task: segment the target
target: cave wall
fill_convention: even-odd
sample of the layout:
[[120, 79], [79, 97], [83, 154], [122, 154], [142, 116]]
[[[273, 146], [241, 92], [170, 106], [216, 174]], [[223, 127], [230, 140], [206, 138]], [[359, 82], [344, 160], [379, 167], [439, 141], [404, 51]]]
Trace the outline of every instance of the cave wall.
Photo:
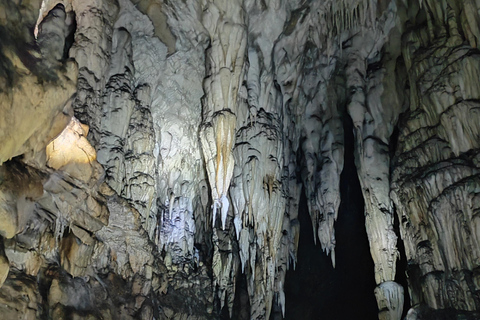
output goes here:
[[479, 59], [475, 36], [468, 22], [472, 3], [465, 3], [464, 7], [457, 3], [451, 2], [437, 4], [426, 2], [426, 12], [420, 10], [415, 18], [420, 26], [415, 28], [407, 27], [402, 40], [402, 49], [409, 82], [409, 108], [401, 120], [392, 173], [392, 194], [401, 224], [401, 232], [409, 262], [408, 268], [411, 298], [415, 304], [424, 303], [435, 309], [449, 308], [468, 311], [478, 311], [479, 305], [477, 272], [478, 238], [476, 215], [478, 203], [478, 116], [478, 80]]
[[[447, 312], [475, 317], [480, 307], [478, 206], [479, 202], [479, 71], [480, 4], [472, 0], [413, 1], [188, 0], [180, 1], [140, 0], [4, 0], [0, 5], [0, 200], [0, 309], [11, 318], [140, 319], [205, 319], [236, 314], [234, 304], [248, 305], [250, 319], [269, 319], [273, 305], [285, 314], [285, 273], [296, 265], [300, 231], [298, 213], [302, 187], [316, 240], [335, 267], [335, 225], [341, 201], [340, 178], [344, 164], [344, 121], [353, 121], [353, 153], [365, 206], [365, 223], [374, 269], [379, 319], [401, 319], [405, 293], [411, 298], [410, 319], [421, 319], [430, 313]], [[409, 288], [396, 283], [399, 235], [404, 240]], [[400, 222], [400, 234], [394, 228], [395, 214]]]

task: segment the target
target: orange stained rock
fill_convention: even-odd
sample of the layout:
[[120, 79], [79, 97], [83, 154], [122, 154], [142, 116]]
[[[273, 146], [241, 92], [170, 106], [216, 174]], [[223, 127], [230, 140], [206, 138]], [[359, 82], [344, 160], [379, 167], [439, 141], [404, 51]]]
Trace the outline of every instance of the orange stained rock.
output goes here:
[[47, 165], [54, 169], [59, 169], [67, 164], [74, 163], [90, 163], [96, 160], [96, 153], [94, 148], [90, 144], [86, 138], [89, 128], [74, 117], [72, 117], [71, 121], [59, 136], [47, 145], [46, 149], [47, 155]]

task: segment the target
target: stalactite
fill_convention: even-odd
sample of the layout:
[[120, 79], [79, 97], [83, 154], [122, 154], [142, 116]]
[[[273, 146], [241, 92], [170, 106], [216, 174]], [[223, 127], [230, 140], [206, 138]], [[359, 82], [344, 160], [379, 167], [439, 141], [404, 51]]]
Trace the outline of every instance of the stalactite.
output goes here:
[[215, 220], [217, 209], [221, 208], [221, 219], [223, 229], [225, 227], [229, 205], [228, 190], [233, 172], [234, 162], [232, 151], [235, 139], [235, 132], [237, 105], [237, 98], [244, 72], [244, 62], [246, 44], [245, 29], [241, 1], [224, 2], [220, 1], [209, 1], [204, 4], [204, 24], [210, 35], [212, 44], [207, 57], [209, 61], [208, 76], [204, 83], [204, 89], [206, 93], [206, 97], [203, 103], [204, 108], [203, 113], [204, 128], [201, 133], [203, 150], [206, 161], [210, 163], [207, 168], [214, 203], [213, 208], [213, 215]]
[[[251, 320], [285, 315], [286, 306], [284, 286], [287, 269], [296, 267], [300, 228], [298, 213], [300, 194], [304, 189], [315, 238], [336, 266], [336, 237], [334, 228], [340, 201], [340, 174], [343, 168], [343, 121], [350, 116], [354, 124], [356, 165], [365, 203], [366, 228], [375, 265], [376, 296], [380, 319], [401, 319], [404, 289], [395, 282], [397, 252], [393, 218], [395, 204], [405, 245], [413, 307], [407, 319], [447, 307], [457, 316], [477, 316], [479, 301], [478, 204], [480, 191], [478, 109], [478, 42], [480, 38], [478, 7], [474, 0], [408, 1], [327, 0], [323, 1], [247, 0], [158, 1], [152, 0], [51, 0], [24, 2], [6, 0], [0, 3], [0, 136], [3, 144], [0, 153], [0, 235], [6, 239], [0, 240], [0, 313], [13, 320], [22, 312], [32, 318], [202, 319], [235, 316], [238, 276], [245, 280], [240, 306], [248, 305]], [[62, 129], [74, 127], [75, 143], [59, 148]]]

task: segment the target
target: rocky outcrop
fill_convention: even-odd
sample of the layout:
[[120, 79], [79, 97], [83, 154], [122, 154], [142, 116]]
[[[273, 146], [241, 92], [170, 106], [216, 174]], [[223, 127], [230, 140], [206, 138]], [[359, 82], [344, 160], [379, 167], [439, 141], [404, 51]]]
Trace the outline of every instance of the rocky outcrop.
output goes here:
[[[0, 312], [11, 318], [94, 319], [215, 319], [221, 316], [268, 320], [274, 308], [285, 315], [285, 271], [296, 266], [300, 229], [298, 214], [300, 195], [303, 188], [316, 240], [335, 266], [335, 225], [341, 199], [340, 178], [345, 158], [344, 123], [353, 121], [355, 162], [365, 204], [365, 222], [374, 268], [379, 319], [401, 319], [405, 293], [413, 305], [406, 318], [419, 319], [444, 315], [476, 317], [479, 309], [479, 246], [477, 224], [479, 184], [478, 43], [480, 35], [478, 5], [473, 1], [368, 1], [196, 0], [174, 1], [136, 0], [52, 0], [19, 2], [8, 0], [0, 5], [0, 237]], [[403, 239], [408, 263], [409, 290], [397, 283], [398, 236]], [[395, 230], [395, 214], [400, 222], [400, 231]]]
[[[71, 99], [76, 90], [77, 74], [77, 64], [72, 60], [62, 62], [66, 32], [65, 12], [63, 6], [56, 7], [39, 28], [38, 45], [36, 45], [30, 28], [35, 24], [35, 15], [39, 8], [32, 4], [21, 6], [8, 2], [1, 5], [1, 9], [4, 14], [0, 23], [2, 37], [1, 54], [2, 63], [1, 68], [0, 97], [2, 104], [1, 130], [0, 137], [3, 141], [0, 153], [0, 164], [14, 157], [25, 154], [32, 159], [33, 154], [43, 153], [47, 143], [58, 135], [68, 123], [73, 113], [71, 106]], [[55, 41], [56, 46], [49, 46], [50, 41]]]

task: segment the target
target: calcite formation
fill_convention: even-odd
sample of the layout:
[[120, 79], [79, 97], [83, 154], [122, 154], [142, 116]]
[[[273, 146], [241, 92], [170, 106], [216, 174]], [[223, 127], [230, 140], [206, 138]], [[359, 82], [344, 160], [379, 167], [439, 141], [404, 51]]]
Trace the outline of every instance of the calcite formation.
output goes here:
[[402, 121], [399, 133], [392, 177], [392, 197], [396, 205], [409, 264], [408, 268], [411, 298], [415, 304], [424, 303], [434, 309], [450, 308], [467, 311], [477, 311], [479, 304], [477, 293], [478, 251], [478, 236], [476, 217], [478, 203], [478, 141], [479, 131], [477, 123], [479, 57], [477, 53], [477, 25], [472, 26], [472, 3], [467, 2], [455, 5], [445, 2], [426, 2], [425, 6], [431, 10], [423, 27], [405, 32], [403, 50], [410, 86], [409, 109]]
[[[345, 158], [345, 123], [353, 123], [355, 164], [365, 204], [365, 222], [374, 268], [379, 319], [478, 318], [480, 310], [480, 167], [480, 54], [480, 3], [472, 0], [370, 0], [177, 0], [5, 0], [0, 3], [0, 253], [0, 313], [11, 319], [217, 319], [224, 317], [243, 319], [270, 319], [285, 316], [286, 296], [284, 289], [286, 271], [296, 266], [300, 229], [299, 215], [300, 195], [304, 191], [315, 238], [335, 268], [335, 225], [341, 200], [340, 180]], [[407, 270], [398, 270], [399, 238], [404, 242]], [[398, 272], [407, 272], [408, 289], [396, 282]], [[412, 308], [403, 310], [407, 294]]]

